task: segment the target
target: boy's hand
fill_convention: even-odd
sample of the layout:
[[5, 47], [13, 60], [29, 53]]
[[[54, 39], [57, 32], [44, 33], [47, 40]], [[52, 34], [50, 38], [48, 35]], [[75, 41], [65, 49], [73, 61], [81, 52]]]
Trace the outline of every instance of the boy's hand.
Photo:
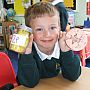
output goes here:
[[26, 46], [25, 54], [30, 54], [32, 52], [32, 48], [33, 38], [33, 34], [31, 34], [30, 37], [29, 43], [27, 47]]
[[70, 50], [71, 50], [67, 45], [65, 40], [66, 32], [64, 32], [60, 31], [59, 38], [59, 45], [62, 52], [66, 52]]

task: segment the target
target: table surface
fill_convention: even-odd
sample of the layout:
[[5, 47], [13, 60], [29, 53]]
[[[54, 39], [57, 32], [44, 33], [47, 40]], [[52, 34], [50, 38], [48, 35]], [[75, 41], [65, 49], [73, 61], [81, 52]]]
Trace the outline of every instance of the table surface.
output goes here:
[[63, 78], [62, 75], [57, 76], [57, 77], [45, 79], [41, 79], [38, 85], [33, 88], [28, 88], [24, 86], [21, 85], [13, 89], [14, 90], [90, 90], [90, 68], [82, 67], [82, 73], [80, 77], [78, 78], [79, 79], [73, 82]]

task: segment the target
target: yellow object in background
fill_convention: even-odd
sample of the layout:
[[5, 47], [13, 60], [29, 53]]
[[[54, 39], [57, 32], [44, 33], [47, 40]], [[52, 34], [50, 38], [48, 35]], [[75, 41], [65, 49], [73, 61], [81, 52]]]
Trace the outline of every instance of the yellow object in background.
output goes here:
[[24, 8], [22, 4], [22, 0], [15, 0], [14, 5], [14, 9], [16, 13], [16, 15], [24, 15], [24, 11], [25, 12]]
[[43, 2], [47, 2], [47, 0], [42, 0]]
[[65, 7], [74, 7], [74, 0], [64, 0]]
[[32, 4], [35, 4], [36, 2], [36, 0], [32, 0]]
[[[64, 0], [64, 3], [65, 7], [74, 7], [74, 0]], [[48, 1], [46, 0], [40, 0], [46, 2]]]

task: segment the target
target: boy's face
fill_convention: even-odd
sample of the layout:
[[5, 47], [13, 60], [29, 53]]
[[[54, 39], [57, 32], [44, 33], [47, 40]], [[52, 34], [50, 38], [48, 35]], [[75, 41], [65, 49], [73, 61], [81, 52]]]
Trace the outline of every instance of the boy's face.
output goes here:
[[34, 41], [35, 41], [37, 45], [40, 50], [46, 49], [50, 50], [48, 49], [53, 49], [56, 42], [58, 40], [60, 28], [59, 21], [59, 19], [57, 15], [50, 17], [47, 15], [45, 15], [39, 18], [33, 19], [31, 22], [31, 27], [33, 31]]

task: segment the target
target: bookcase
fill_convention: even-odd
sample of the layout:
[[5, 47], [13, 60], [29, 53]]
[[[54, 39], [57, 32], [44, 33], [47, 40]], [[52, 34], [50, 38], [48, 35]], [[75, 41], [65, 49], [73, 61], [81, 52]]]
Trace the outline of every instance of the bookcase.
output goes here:
[[4, 48], [9, 48], [9, 37], [12, 33], [13, 35], [13, 32], [17, 25], [17, 23], [13, 21], [4, 21], [6, 22], [2, 22], [2, 29], [3, 35], [2, 33], [3, 39]]
[[5, 41], [4, 33], [2, 29], [2, 23], [0, 21], [0, 50], [5, 48], [6, 47], [5, 44], [6, 46]]
[[0, 50], [5, 48], [5, 40], [4, 35], [0, 33]]

